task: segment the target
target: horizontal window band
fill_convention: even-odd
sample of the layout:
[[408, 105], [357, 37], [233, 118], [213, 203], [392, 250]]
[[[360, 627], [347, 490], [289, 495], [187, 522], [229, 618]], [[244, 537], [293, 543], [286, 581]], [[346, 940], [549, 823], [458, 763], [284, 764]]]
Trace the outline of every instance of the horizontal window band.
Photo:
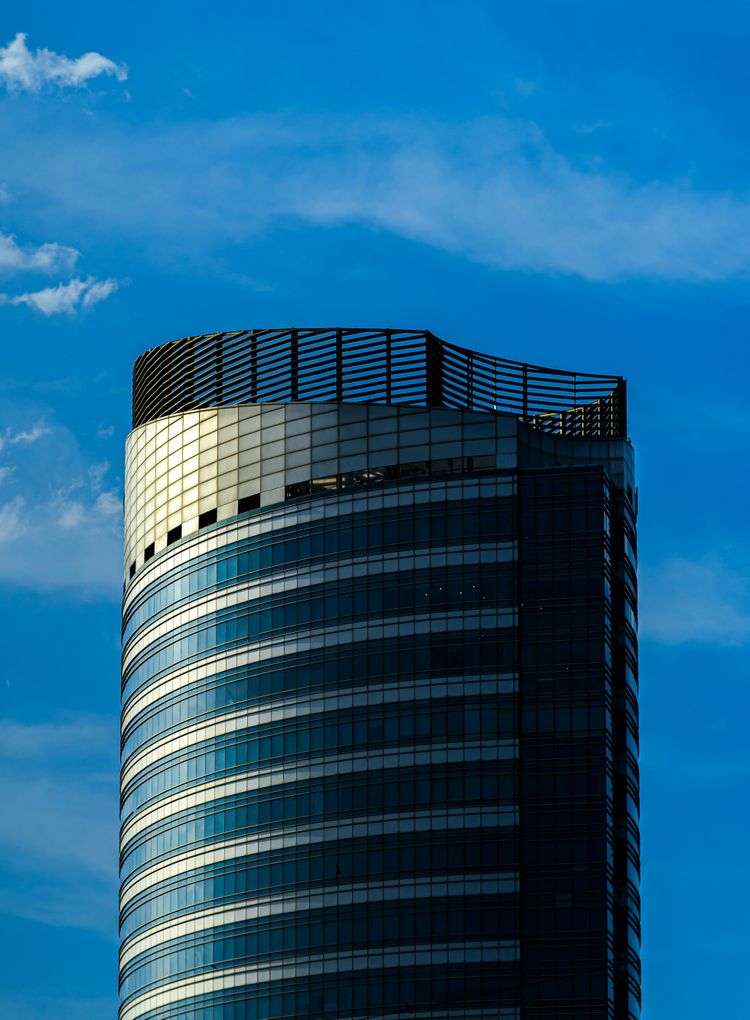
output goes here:
[[340, 1012], [353, 1020], [364, 1020], [369, 1014], [382, 1020], [384, 1009], [391, 1020], [413, 1020], [411, 1010], [416, 1010], [418, 1015], [432, 1017], [431, 1006], [439, 1002], [438, 1017], [509, 1019], [520, 1018], [519, 999], [519, 973], [515, 963], [477, 962], [472, 960], [455, 969], [442, 966], [407, 966], [382, 970], [339, 972], [295, 978], [291, 976], [265, 984], [225, 988], [157, 1006], [148, 1015], [148, 1020], [205, 1020], [212, 1015], [215, 1020], [228, 1012], [232, 1015], [239, 1009], [242, 1020], [264, 1020], [271, 1016], [285, 1016], [299, 1020], [320, 1020], [325, 1014], [327, 1000], [337, 1004]]
[[519, 944], [514, 940], [488, 941], [467, 943], [405, 946], [396, 950], [377, 953], [361, 950], [346, 955], [334, 953], [314, 957], [308, 956], [294, 957], [276, 965], [258, 967], [226, 968], [199, 977], [185, 979], [162, 987], [152, 992], [134, 996], [121, 1005], [119, 1020], [132, 1020], [162, 1001], [178, 1002], [205, 991], [215, 991], [225, 988], [251, 986], [282, 979], [287, 975], [298, 977], [376, 969], [380, 970], [395, 967], [446, 966], [469, 963], [492, 962], [514, 963], [518, 960]]
[[239, 856], [180, 873], [150, 887], [131, 899], [120, 917], [120, 932], [122, 940], [140, 934], [155, 925], [189, 918], [193, 911], [231, 909], [231, 905], [264, 896], [295, 895], [301, 892], [315, 894], [334, 890], [340, 883], [386, 881], [396, 873], [404, 880], [420, 881], [442, 873], [459, 876], [469, 873], [493, 874], [499, 871], [514, 872], [518, 866], [518, 851], [512, 827], [421, 830], [406, 833], [392, 832], [370, 837], [366, 844], [359, 840], [342, 840], [314, 845], [264, 849], [245, 857]]
[[386, 813], [379, 816], [364, 816], [305, 826], [291, 825], [271, 833], [229, 840], [196, 850], [191, 850], [164, 861], [154, 862], [121, 883], [120, 907], [123, 911], [129, 902], [145, 890], [166, 880], [215, 863], [249, 857], [255, 854], [292, 847], [311, 847], [332, 842], [362, 839], [367, 840], [390, 834], [426, 831], [477, 829], [516, 826], [518, 818], [518, 807], [499, 808], [423, 810]]
[[120, 950], [120, 969], [140, 954], [176, 939], [215, 928], [219, 929], [253, 919], [368, 903], [452, 896], [472, 896], [488, 894], [515, 894], [518, 890], [518, 876], [513, 873], [446, 875], [413, 880], [395, 880], [351, 884], [343, 883], [328, 891], [289, 893], [259, 897], [219, 910], [204, 910], [152, 927], [136, 937], [123, 941]]
[[232, 647], [270, 638], [293, 637], [310, 629], [335, 623], [338, 628], [361, 625], [389, 611], [405, 618], [425, 612], [435, 615], [459, 612], [467, 614], [490, 611], [512, 613], [518, 598], [511, 566], [500, 566], [490, 552], [488, 562], [447, 566], [441, 571], [428, 569], [406, 570], [397, 574], [378, 574], [378, 581], [366, 574], [345, 579], [316, 577], [310, 585], [298, 588], [293, 578], [276, 591], [249, 600], [244, 592], [237, 592], [229, 599], [217, 601], [205, 615], [174, 622], [172, 628], [159, 628], [159, 634], [136, 654], [123, 660], [122, 696], [125, 700], [141, 687], [180, 662], [189, 662], [203, 658], [217, 648]]
[[[305, 481], [285, 485], [285, 496], [287, 500], [327, 495], [333, 496], [339, 493], [377, 486], [390, 485], [397, 481], [411, 481], [420, 477], [438, 478], [453, 475], [471, 475], [475, 473], [497, 473], [497, 452], [489, 454], [473, 454], [409, 461], [404, 460], [384, 466], [366, 467], [321, 477], [312, 477]], [[471, 441], [464, 438], [459, 424], [456, 430], [464, 449], [471, 448]], [[497, 443], [498, 435], [489, 437], [490, 443]], [[363, 440], [363, 454], [366, 454], [367, 440]]]
[[144, 767], [129, 784], [122, 797], [120, 816], [123, 828], [143, 813], [195, 792], [207, 784], [231, 781], [259, 768], [290, 769], [307, 767], [311, 761], [320, 762], [333, 757], [355, 757], [364, 753], [399, 754], [402, 749], [428, 751], [434, 746], [443, 747], [445, 742], [464, 747], [516, 737], [516, 711], [512, 703], [464, 702], [461, 707], [441, 701], [416, 715], [412, 707], [404, 708], [400, 717], [393, 712], [387, 716], [372, 707], [357, 713], [327, 714], [328, 721], [318, 718], [311, 722], [294, 720], [270, 734], [267, 727], [239, 729], [207, 739], [197, 746], [190, 746], [167, 758], [143, 763]]
[[[396, 632], [375, 642], [353, 635], [348, 641], [278, 642], [256, 646], [255, 654], [230, 653], [195, 664], [149, 686], [126, 703], [122, 717], [124, 744], [131, 740], [133, 726], [143, 723], [161, 710], [193, 696], [206, 698], [206, 708], [225, 707], [235, 710], [238, 703], [248, 699], [261, 706], [276, 697], [296, 696], [299, 692], [332, 693], [345, 685], [380, 683], [395, 679], [404, 684], [429, 681], [432, 677], [486, 674], [493, 677], [499, 674], [509, 675], [517, 666], [516, 644], [505, 626], [499, 631], [464, 628], [434, 632], [427, 628], [413, 626], [410, 633], [402, 626]], [[486, 653], [493, 643], [497, 646], [492, 656]], [[502, 641], [503, 653], [497, 643]]]
[[[181, 741], [184, 736], [197, 736], [190, 746], [200, 742], [204, 726], [214, 726], [236, 716], [246, 719], [247, 727], [271, 725], [290, 720], [312, 719], [325, 713], [355, 712], [404, 704], [417, 708], [438, 699], [469, 698], [484, 698], [514, 694], [517, 690], [517, 679], [511, 674], [501, 677], [493, 677], [488, 673], [482, 676], [438, 677], [417, 681], [409, 679], [403, 681], [378, 683], [376, 677], [370, 686], [326, 690], [304, 696], [267, 700], [260, 704], [251, 700], [235, 701], [220, 708], [206, 706], [193, 723], [188, 716], [183, 725], [173, 722], [137, 744], [136, 739], [141, 726], [132, 728], [123, 749], [122, 764], [123, 769], [130, 764], [132, 758], [159, 749], [159, 759], [172, 754], [172, 741]], [[165, 716], [171, 709], [163, 708], [160, 712]], [[152, 718], [159, 718], [158, 712]]]
[[[515, 794], [514, 770], [511, 756], [500, 758], [496, 748], [484, 752], [474, 751], [475, 760], [465, 760], [472, 751], [463, 749], [447, 753], [448, 761], [438, 763], [429, 760], [411, 767], [401, 763], [389, 769], [378, 768], [366, 772], [348, 772], [314, 775], [279, 786], [244, 791], [185, 808], [134, 835], [121, 849], [121, 875], [126, 879], [151, 863], [178, 855], [191, 844], [195, 851], [231, 836], [274, 831], [292, 823], [311, 825], [333, 816], [341, 821], [367, 813], [377, 815], [385, 809], [421, 811], [428, 803], [446, 808], [452, 803], [461, 803], [467, 813], [482, 803], [493, 803], [498, 809], [508, 807]], [[493, 784], [493, 797], [485, 788], [484, 779]], [[505, 760], [507, 766], [500, 768], [497, 762]]]
[[244, 516], [229, 519], [208, 532], [195, 532], [172, 550], [166, 549], [139, 572], [127, 587], [124, 598], [123, 617], [126, 623], [137, 605], [160, 585], [163, 578], [173, 572], [189, 568], [202, 557], [208, 556], [237, 542], [244, 542], [272, 532], [279, 534], [288, 529], [302, 529], [309, 526], [322, 527], [326, 521], [352, 516], [363, 520], [368, 513], [397, 512], [399, 508], [439, 504], [459, 505], [469, 511], [473, 502], [512, 496], [515, 490], [515, 476], [507, 475], [503, 477], [475, 477], [470, 480], [417, 482], [342, 495], [333, 500], [280, 503], [262, 510], [250, 520]]
[[121, 843], [122, 848], [141, 831], [166, 819], [190, 806], [209, 804], [213, 801], [257, 790], [282, 788], [288, 785], [313, 780], [359, 773], [414, 768], [424, 765], [436, 765], [514, 759], [518, 752], [517, 740], [508, 739], [488, 741], [461, 741], [442, 743], [433, 742], [423, 747], [400, 746], [386, 751], [361, 752], [343, 755], [324, 755], [286, 767], [274, 765], [265, 768], [237, 773], [217, 782], [198, 783], [189, 790], [138, 814], [122, 826]]
[[346, 905], [327, 910], [255, 919], [227, 928], [202, 932], [176, 939], [173, 943], [156, 947], [140, 955], [123, 968], [120, 975], [120, 994], [123, 999], [186, 978], [226, 968], [273, 966], [289, 958], [315, 957], [335, 947], [341, 957], [367, 949], [370, 954], [396, 952], [402, 946], [411, 947], [415, 941], [427, 945], [444, 943], [448, 938], [455, 944], [487, 940], [511, 940], [517, 937], [517, 903], [514, 897], [495, 893], [483, 893], [478, 895], [412, 899], [409, 903], [394, 900], [373, 904]]
[[[462, 1007], [458, 1009], [441, 1009], [425, 1011], [411, 1009], [406, 1015], [401, 1011], [380, 1016], [377, 1020], [521, 1020], [521, 1008], [466, 1008]], [[361, 1020], [361, 1016], [350, 1016], [345, 1020]]]
[[486, 541], [465, 546], [439, 546], [421, 553], [411, 550], [385, 555], [374, 555], [338, 559], [330, 558], [315, 566], [292, 567], [270, 573], [261, 580], [247, 580], [217, 588], [213, 593], [202, 595], [185, 604], [167, 608], [147, 621], [124, 647], [122, 661], [124, 671], [149, 646], [178, 628], [210, 617], [214, 613], [240, 605], [252, 605], [262, 599], [300, 593], [301, 598], [310, 590], [322, 586], [360, 582], [364, 576], [386, 580], [391, 575], [423, 572], [427, 583], [433, 581], [432, 572], [439, 570], [458, 572], [473, 567], [480, 570], [482, 565], [492, 563], [511, 563], [517, 558], [514, 543]]
[[[396, 734], [393, 724], [398, 721], [400, 738], [424, 736], [424, 721], [429, 716], [438, 737], [461, 737], [474, 731], [475, 739], [489, 725], [488, 712], [496, 719], [486, 737], [502, 736], [517, 688], [517, 681], [511, 673], [498, 680], [496, 674], [488, 673], [485, 678], [461, 676], [398, 684], [391, 680], [383, 684], [380, 676], [372, 676], [373, 688], [344, 689], [339, 699], [333, 683], [322, 691], [318, 683], [309, 696], [310, 714], [306, 712], [304, 695], [276, 701], [263, 698], [247, 703], [230, 701], [225, 710], [211, 714], [203, 712], [194, 723], [189, 718], [183, 726], [176, 725], [162, 735], [158, 733], [128, 756], [123, 767], [123, 791], [126, 798], [134, 788], [133, 783], [148, 780], [170, 764], [187, 761], [193, 748], [197, 755], [208, 749], [232, 746], [253, 736], [265, 739], [263, 755], [269, 754], [268, 740], [274, 741], [270, 757], [278, 759], [295, 750], [324, 751], [335, 749], [338, 743], [319, 738], [326, 723], [340, 724], [342, 743], [355, 744], [364, 740], [362, 727], [367, 726], [368, 736], [383, 746], [394, 745]], [[457, 704], [455, 698], [464, 699], [469, 707], [482, 707], [483, 713], [478, 728], [470, 719], [455, 727], [453, 714], [448, 727], [444, 711]], [[297, 734], [299, 738], [294, 745], [278, 743], [285, 732]], [[231, 690], [246, 690], [247, 680], [231, 684]], [[344, 731], [349, 725], [353, 727], [351, 740]], [[253, 760], [236, 758], [236, 764]], [[198, 767], [195, 778], [202, 774]]]
[[416, 509], [414, 505], [375, 510], [363, 509], [360, 513], [304, 522], [283, 529], [278, 528], [219, 544], [207, 552], [199, 552], [162, 574], [146, 588], [138, 598], [129, 602], [123, 616], [123, 643], [125, 647], [142, 626], [179, 607], [190, 605], [192, 601], [242, 581], [260, 581], [277, 572], [326, 566], [333, 561], [356, 557], [357, 552], [385, 557], [408, 553], [424, 556], [448, 545], [461, 548], [491, 541], [508, 543], [513, 539], [514, 515], [509, 498], [490, 501], [485, 498], [429, 504]]
[[[187, 671], [203, 670], [207, 676], [221, 668], [260, 662], [282, 656], [331, 648], [336, 645], [351, 645], [366, 641], [378, 642], [415, 635], [433, 635], [446, 632], [512, 629], [518, 620], [512, 609], [479, 611], [407, 614], [371, 619], [344, 627], [332, 626], [317, 628], [269, 637], [254, 642], [244, 641], [226, 649], [180, 663], [173, 668], [154, 675], [137, 690], [125, 696], [123, 703], [123, 716], [137, 703], [139, 711], [145, 706], [144, 699], [154, 700], [163, 695], [164, 685], [183, 686]], [[503, 668], [503, 663], [488, 663], [488, 667]]]

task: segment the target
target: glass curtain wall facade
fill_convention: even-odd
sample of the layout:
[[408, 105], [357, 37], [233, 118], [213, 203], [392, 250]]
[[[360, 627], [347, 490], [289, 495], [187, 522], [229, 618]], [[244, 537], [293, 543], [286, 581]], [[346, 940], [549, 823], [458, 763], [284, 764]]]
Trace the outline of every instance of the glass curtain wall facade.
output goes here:
[[[576, 406], [557, 413], [556, 424], [533, 415], [392, 402], [282, 399], [225, 403], [217, 392], [174, 408], [174, 375], [147, 414], [136, 413], [127, 448], [122, 712], [120, 1019], [127, 1020], [446, 1018], [629, 1020], [640, 1015], [639, 967], [636, 587], [632, 454], [627, 438]], [[137, 365], [134, 407], [144, 406]]]

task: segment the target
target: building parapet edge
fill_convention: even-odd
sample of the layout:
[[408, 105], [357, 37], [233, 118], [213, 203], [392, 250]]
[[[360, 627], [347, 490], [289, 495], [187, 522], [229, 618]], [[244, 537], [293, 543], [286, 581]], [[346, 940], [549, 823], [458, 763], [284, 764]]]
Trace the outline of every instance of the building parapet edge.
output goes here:
[[133, 428], [168, 415], [192, 410], [241, 404], [289, 401], [404, 404], [510, 414], [538, 430], [563, 436], [594, 439], [627, 437], [626, 384], [622, 377], [565, 371], [505, 359], [452, 344], [425, 330], [342, 328], [250, 329], [185, 337], [150, 349], [137, 359], [133, 373]]

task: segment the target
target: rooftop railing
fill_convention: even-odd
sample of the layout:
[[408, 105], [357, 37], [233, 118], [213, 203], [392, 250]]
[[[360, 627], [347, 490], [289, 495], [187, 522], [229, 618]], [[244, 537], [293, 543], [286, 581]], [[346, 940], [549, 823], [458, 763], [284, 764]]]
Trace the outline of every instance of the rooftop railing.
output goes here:
[[606, 438], [626, 436], [626, 383], [622, 377], [570, 372], [507, 360], [451, 344], [426, 331], [336, 328], [251, 330], [187, 337], [152, 348], [137, 359], [134, 368], [133, 397], [133, 427], [161, 417], [195, 409], [245, 403], [301, 401], [405, 404], [511, 414], [542, 431], [573, 437]]

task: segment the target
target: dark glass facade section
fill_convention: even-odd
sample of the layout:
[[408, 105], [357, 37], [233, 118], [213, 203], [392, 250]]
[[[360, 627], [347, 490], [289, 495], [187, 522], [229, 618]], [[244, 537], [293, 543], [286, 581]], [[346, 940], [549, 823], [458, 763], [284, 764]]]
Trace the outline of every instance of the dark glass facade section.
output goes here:
[[622, 493], [615, 491], [601, 467], [586, 469], [521, 472], [518, 491], [519, 543], [520, 751], [519, 758], [521, 875], [521, 997], [526, 1015], [550, 1020], [557, 1017], [627, 1017], [639, 1014], [638, 779], [635, 633], [622, 608], [625, 597], [635, 609], [635, 575], [623, 545], [623, 523], [633, 518]]

